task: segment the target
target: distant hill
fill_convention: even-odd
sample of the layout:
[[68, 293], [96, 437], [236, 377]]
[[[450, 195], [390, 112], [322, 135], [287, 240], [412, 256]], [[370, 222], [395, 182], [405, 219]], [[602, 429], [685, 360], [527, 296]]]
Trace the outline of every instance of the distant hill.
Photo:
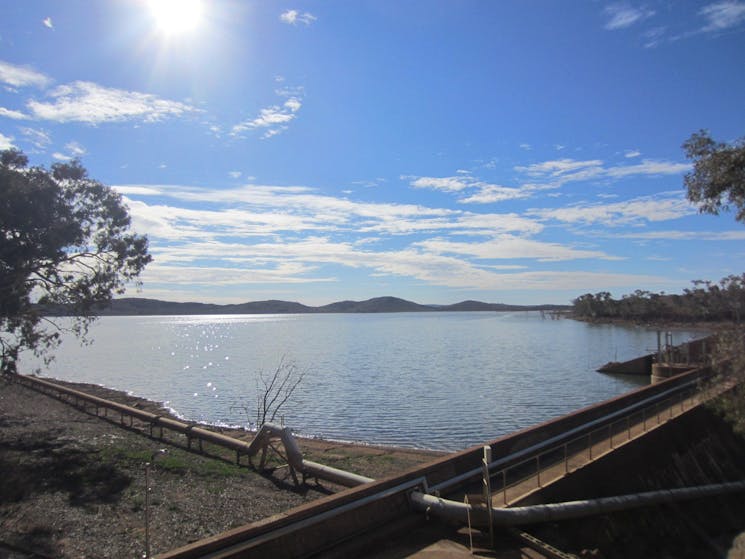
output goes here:
[[445, 311], [521, 311], [534, 310], [553, 311], [566, 310], [570, 308], [568, 305], [547, 305], [529, 306], [511, 305], [495, 303], [486, 303], [478, 301], [467, 300], [455, 304], [442, 306], [438, 307], [438, 310]]
[[465, 301], [450, 305], [425, 305], [390, 296], [385, 296], [362, 301], [341, 301], [318, 307], [310, 307], [297, 302], [274, 300], [259, 301], [236, 304], [221, 305], [192, 302], [173, 302], [141, 298], [127, 298], [115, 299], [109, 307], [102, 310], [98, 313], [103, 316], [130, 315], [194, 315], [217, 314], [284, 314], [307, 313], [375, 313], [465, 311], [524, 311], [535, 310], [552, 311], [569, 309], [569, 305], [548, 305], [526, 306], [485, 303], [477, 301]]
[[397, 298], [388, 296], [375, 298], [360, 302], [352, 301], [344, 301], [318, 307], [317, 312], [334, 313], [374, 313], [397, 312], [431, 312], [435, 310], [432, 306], [423, 305]]

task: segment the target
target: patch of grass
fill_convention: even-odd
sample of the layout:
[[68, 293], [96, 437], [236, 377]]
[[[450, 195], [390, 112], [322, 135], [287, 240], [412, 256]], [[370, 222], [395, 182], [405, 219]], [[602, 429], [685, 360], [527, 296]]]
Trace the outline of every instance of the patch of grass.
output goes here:
[[212, 459], [177, 449], [169, 448], [166, 454], [159, 454], [154, 460], [152, 450], [148, 449], [112, 446], [100, 450], [101, 461], [111, 464], [124, 462], [132, 467], [144, 467], [145, 463], [151, 462], [151, 467], [174, 474], [181, 475], [188, 473], [204, 477], [244, 477], [250, 475], [250, 471], [245, 468], [217, 458]]

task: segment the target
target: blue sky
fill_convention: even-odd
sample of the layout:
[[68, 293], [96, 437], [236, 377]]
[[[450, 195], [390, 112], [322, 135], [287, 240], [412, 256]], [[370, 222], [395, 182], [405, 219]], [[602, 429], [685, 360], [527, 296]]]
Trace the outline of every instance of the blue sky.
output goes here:
[[730, 215], [702, 216], [684, 200], [683, 175], [690, 169], [680, 146], [695, 130], [708, 129], [717, 140], [732, 142], [745, 134], [745, 0], [686, 2], [514, 1], [295, 1], [182, 0], [175, 11], [159, 0], [30, 0], [2, 3], [0, 23], [0, 147], [22, 148], [36, 165], [80, 157], [92, 176], [117, 189], [126, 199], [137, 231], [148, 235], [154, 260], [143, 276], [143, 290], [129, 294], [177, 301], [238, 302], [275, 298], [314, 304], [392, 295], [424, 303], [451, 303], [466, 299], [523, 304], [567, 303], [580, 294], [607, 290], [617, 296], [640, 289], [678, 293], [695, 279], [718, 279], [743, 272], [745, 228]]

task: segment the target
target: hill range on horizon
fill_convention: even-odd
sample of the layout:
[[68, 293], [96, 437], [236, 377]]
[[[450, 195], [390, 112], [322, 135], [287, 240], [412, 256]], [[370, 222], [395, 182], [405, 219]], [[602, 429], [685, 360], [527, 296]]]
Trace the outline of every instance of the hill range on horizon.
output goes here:
[[174, 302], [143, 298], [126, 298], [114, 299], [109, 306], [96, 313], [101, 316], [154, 315], [236, 314], [361, 313], [428, 312], [466, 311], [472, 312], [497, 311], [559, 311], [571, 309], [570, 305], [545, 304], [541, 305], [516, 305], [484, 302], [468, 300], [449, 305], [421, 304], [390, 296], [384, 296], [361, 301], [341, 301], [315, 307], [296, 302], [277, 300], [256, 301], [237, 304], [216, 304], [193, 302]]

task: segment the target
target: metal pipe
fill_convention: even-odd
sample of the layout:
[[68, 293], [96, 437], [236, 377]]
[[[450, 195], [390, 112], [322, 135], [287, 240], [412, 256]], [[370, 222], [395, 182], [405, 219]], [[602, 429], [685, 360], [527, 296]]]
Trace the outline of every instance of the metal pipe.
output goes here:
[[[692, 499], [708, 497], [745, 490], [745, 481], [731, 482], [648, 492], [586, 500], [536, 505], [521, 507], [492, 509], [492, 519], [495, 524], [502, 526], [513, 526], [564, 520], [614, 512], [640, 507]], [[443, 499], [432, 495], [414, 491], [409, 496], [415, 509], [456, 521], [467, 522], [469, 513], [473, 515], [474, 511], [471, 506], [465, 503]]]

